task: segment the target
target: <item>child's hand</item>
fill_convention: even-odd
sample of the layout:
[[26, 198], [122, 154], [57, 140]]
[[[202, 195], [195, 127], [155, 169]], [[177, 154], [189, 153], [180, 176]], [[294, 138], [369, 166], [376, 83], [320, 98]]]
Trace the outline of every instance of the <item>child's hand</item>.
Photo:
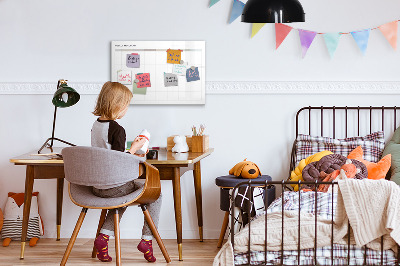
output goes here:
[[129, 150], [129, 151], [131, 154], [135, 154], [136, 152], [137, 151], [144, 145], [147, 140], [144, 138], [142, 138], [136, 137], [134, 141], [132, 142], [131, 147]]

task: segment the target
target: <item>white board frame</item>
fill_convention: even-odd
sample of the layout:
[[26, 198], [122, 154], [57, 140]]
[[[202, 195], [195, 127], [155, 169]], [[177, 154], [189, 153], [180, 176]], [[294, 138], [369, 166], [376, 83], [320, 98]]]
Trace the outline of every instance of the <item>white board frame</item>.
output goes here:
[[[131, 104], [198, 104], [196, 105], [205, 104], [205, 41], [112, 41], [111, 46], [111, 81], [118, 81], [117, 73], [121, 70], [127, 70], [132, 71], [133, 80], [136, 73], [150, 73], [151, 87], [147, 88], [147, 95], [134, 94]], [[191, 82], [187, 82], [185, 76], [179, 76], [179, 87], [164, 87], [164, 72], [171, 73], [173, 64], [167, 64], [167, 49], [178, 49], [182, 50], [182, 60], [193, 66], [198, 67], [200, 76], [200, 80]], [[126, 53], [137, 53], [141, 54], [140, 63], [140, 68], [128, 68], [126, 65]], [[130, 85], [126, 85], [129, 89], [133, 89], [133, 83]]]

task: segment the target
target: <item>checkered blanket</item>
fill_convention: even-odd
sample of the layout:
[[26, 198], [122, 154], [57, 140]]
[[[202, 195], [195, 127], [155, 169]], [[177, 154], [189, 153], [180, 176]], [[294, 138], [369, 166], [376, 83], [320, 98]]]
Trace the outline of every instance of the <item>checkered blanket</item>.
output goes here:
[[[365, 261], [367, 265], [380, 265], [382, 259], [385, 265], [395, 265], [396, 261], [394, 252], [390, 250], [386, 250], [382, 253], [383, 257], [381, 258], [381, 252], [362, 247], [358, 247], [354, 245], [350, 245], [350, 257], [348, 251], [348, 245], [333, 244], [333, 250], [330, 245], [316, 249], [317, 265], [347, 265], [348, 256], [350, 260], [350, 265], [363, 265]], [[336, 201], [336, 194], [317, 192], [317, 198], [315, 192], [285, 192], [283, 196], [275, 200], [269, 207], [267, 211], [267, 215], [271, 213], [282, 211], [282, 204], [285, 211], [299, 211], [315, 214], [323, 218], [331, 220], [333, 215], [335, 215]], [[314, 265], [314, 249], [302, 249], [299, 256], [296, 250], [284, 251], [283, 256], [283, 265], [298, 265], [298, 259], [300, 259], [300, 265]], [[250, 252], [250, 264], [254, 265], [262, 263], [264, 266], [265, 254], [267, 258], [266, 265], [280, 265], [282, 256], [281, 251], [267, 251], [266, 253], [261, 251], [254, 252]], [[248, 253], [235, 254], [235, 265], [241, 265], [248, 264]], [[256, 216], [253, 220], [265, 214], [265, 213]], [[332, 264], [332, 249], [334, 259]]]

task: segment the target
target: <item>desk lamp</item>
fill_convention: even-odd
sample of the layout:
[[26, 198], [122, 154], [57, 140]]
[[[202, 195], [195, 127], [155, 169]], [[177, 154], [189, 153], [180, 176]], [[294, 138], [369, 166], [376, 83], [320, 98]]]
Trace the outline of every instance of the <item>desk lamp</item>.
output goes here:
[[301, 22], [305, 22], [305, 16], [303, 8], [301, 4], [298, 0], [249, 0], [245, 5], [242, 14], [241, 21], [249, 23], [282, 23]]
[[[67, 80], [60, 79], [57, 85], [57, 89], [52, 98], [52, 102], [55, 107], [53, 121], [52, 137], [48, 138], [39, 150], [38, 153], [39, 155], [43, 149], [43, 148], [48, 147], [53, 153], [53, 141], [56, 140], [74, 147], [75, 145], [66, 141], [54, 137], [56, 117], [57, 109], [58, 107], [63, 108], [72, 106], [78, 102], [80, 98], [79, 93], [75, 90], [67, 85]], [[49, 145], [49, 140], [51, 142]]]

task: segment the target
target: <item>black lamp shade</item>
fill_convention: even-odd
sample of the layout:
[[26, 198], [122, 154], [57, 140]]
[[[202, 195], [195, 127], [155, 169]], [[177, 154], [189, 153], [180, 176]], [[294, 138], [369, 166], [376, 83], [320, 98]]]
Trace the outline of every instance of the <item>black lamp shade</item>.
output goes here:
[[305, 14], [303, 8], [301, 4], [298, 0], [249, 0], [245, 5], [242, 14], [242, 22], [253, 23], [280, 23], [301, 22], [305, 22]]
[[69, 107], [75, 104], [79, 101], [80, 97], [79, 93], [72, 88], [70, 87], [66, 84], [61, 84], [58, 89], [54, 94], [53, 97], [52, 102], [54, 106], [63, 108], [65, 107]]

